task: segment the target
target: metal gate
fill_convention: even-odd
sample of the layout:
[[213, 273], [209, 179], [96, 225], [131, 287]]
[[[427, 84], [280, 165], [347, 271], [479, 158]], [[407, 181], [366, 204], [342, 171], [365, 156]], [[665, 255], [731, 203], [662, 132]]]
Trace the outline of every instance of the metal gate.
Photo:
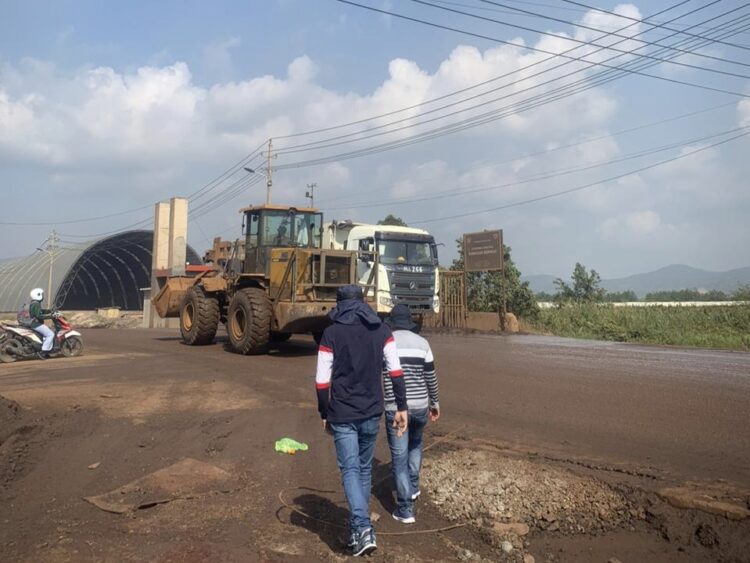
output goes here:
[[424, 321], [425, 326], [437, 328], [466, 328], [466, 300], [465, 277], [463, 271], [440, 270], [439, 274], [440, 278], [440, 313], [428, 316]]

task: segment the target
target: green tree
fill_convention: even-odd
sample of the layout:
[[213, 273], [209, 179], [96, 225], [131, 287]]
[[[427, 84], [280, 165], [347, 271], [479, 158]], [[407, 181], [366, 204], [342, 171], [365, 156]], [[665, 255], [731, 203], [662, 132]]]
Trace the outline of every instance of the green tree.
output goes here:
[[558, 290], [555, 296], [556, 301], [561, 302], [590, 303], [603, 301], [606, 291], [600, 287], [601, 279], [599, 275], [595, 270], [587, 271], [586, 267], [577, 262], [571, 277], [572, 285], [567, 283], [560, 278], [554, 279], [554, 284]]
[[392, 214], [388, 214], [384, 219], [378, 221], [377, 224], [379, 225], [408, 227], [405, 221], [404, 221], [399, 217], [397, 217]]
[[630, 302], [634, 302], [638, 301], [637, 296], [634, 291], [630, 290], [626, 290], [619, 292], [607, 292], [604, 296], [604, 301], [613, 303]]
[[659, 291], [648, 293], [645, 298], [646, 301], [655, 302], [690, 301], [725, 301], [730, 300], [729, 296], [720, 290], [702, 291], [695, 289], [681, 289], [677, 290], [673, 290]]
[[750, 301], [750, 284], [740, 285], [732, 294], [732, 299], [736, 301]]
[[[536, 318], [540, 312], [534, 295], [527, 282], [520, 282], [521, 273], [515, 265], [511, 256], [511, 247], [504, 245], [504, 275], [500, 272], [466, 272], [467, 307], [470, 311], [485, 312], [498, 312], [501, 305], [503, 287], [506, 287], [506, 302], [507, 310], [518, 317], [531, 318]], [[459, 257], [454, 259], [450, 269], [456, 271], [462, 271], [464, 267], [463, 241], [460, 239], [456, 240]]]

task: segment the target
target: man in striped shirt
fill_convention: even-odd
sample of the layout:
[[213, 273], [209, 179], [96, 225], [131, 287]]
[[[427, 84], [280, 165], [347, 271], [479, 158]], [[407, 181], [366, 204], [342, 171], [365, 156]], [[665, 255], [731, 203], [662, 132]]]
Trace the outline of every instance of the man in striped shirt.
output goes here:
[[394, 519], [407, 524], [415, 522], [413, 503], [420, 494], [419, 482], [422, 459], [423, 431], [428, 419], [436, 422], [440, 415], [438, 388], [433, 356], [429, 343], [423, 338], [413, 332], [417, 325], [412, 321], [410, 310], [404, 305], [396, 305], [392, 310], [387, 322], [392, 328], [405, 381], [408, 409], [408, 427], [405, 433], [397, 433], [392, 425], [397, 411], [397, 404], [390, 378], [384, 376], [384, 386], [386, 417], [386, 426], [392, 459], [392, 471], [397, 493], [397, 507], [392, 515]]
[[371, 491], [371, 475], [375, 444], [384, 407], [381, 370], [385, 363], [390, 384], [394, 410], [389, 421], [394, 426], [393, 431], [399, 435], [406, 431], [407, 419], [404, 380], [394, 339], [390, 330], [364, 301], [361, 287], [349, 284], [337, 289], [337, 305], [329, 315], [333, 323], [323, 333], [319, 348], [316, 377], [318, 408], [324, 427], [333, 434], [337, 459], [350, 512], [350, 528], [349, 545], [354, 556], [367, 555], [376, 549], [376, 540], [369, 514], [369, 499]]

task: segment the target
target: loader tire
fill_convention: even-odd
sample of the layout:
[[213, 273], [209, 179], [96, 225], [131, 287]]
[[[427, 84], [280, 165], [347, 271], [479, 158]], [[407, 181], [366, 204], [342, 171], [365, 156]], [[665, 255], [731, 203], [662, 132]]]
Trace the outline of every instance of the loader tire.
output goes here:
[[189, 345], [205, 345], [213, 343], [219, 324], [220, 310], [218, 299], [207, 295], [201, 286], [193, 286], [187, 290], [180, 309], [180, 329], [183, 341]]
[[252, 355], [262, 354], [267, 352], [270, 339], [270, 331], [272, 312], [271, 304], [267, 295], [263, 290], [255, 288], [248, 288], [236, 292], [230, 303], [227, 318], [227, 331], [232, 350], [239, 354]]

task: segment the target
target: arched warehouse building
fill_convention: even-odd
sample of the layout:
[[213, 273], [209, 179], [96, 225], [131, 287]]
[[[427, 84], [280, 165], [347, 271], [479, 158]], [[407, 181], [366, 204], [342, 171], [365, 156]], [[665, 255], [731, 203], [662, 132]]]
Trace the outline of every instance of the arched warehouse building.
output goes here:
[[[72, 246], [62, 244], [53, 251], [52, 288], [53, 300], [45, 297], [45, 305], [54, 302], [60, 309], [73, 310], [91, 310], [102, 307], [118, 307], [124, 310], [141, 310], [143, 302], [142, 288], [150, 287], [153, 243], [153, 231], [140, 230], [126, 232], [94, 241]], [[38, 252], [29, 257], [0, 263], [0, 312], [16, 311], [29, 297], [29, 291], [34, 287], [48, 288], [50, 261], [50, 253]], [[191, 264], [201, 264], [201, 258], [189, 245], [187, 251], [187, 261]]]

